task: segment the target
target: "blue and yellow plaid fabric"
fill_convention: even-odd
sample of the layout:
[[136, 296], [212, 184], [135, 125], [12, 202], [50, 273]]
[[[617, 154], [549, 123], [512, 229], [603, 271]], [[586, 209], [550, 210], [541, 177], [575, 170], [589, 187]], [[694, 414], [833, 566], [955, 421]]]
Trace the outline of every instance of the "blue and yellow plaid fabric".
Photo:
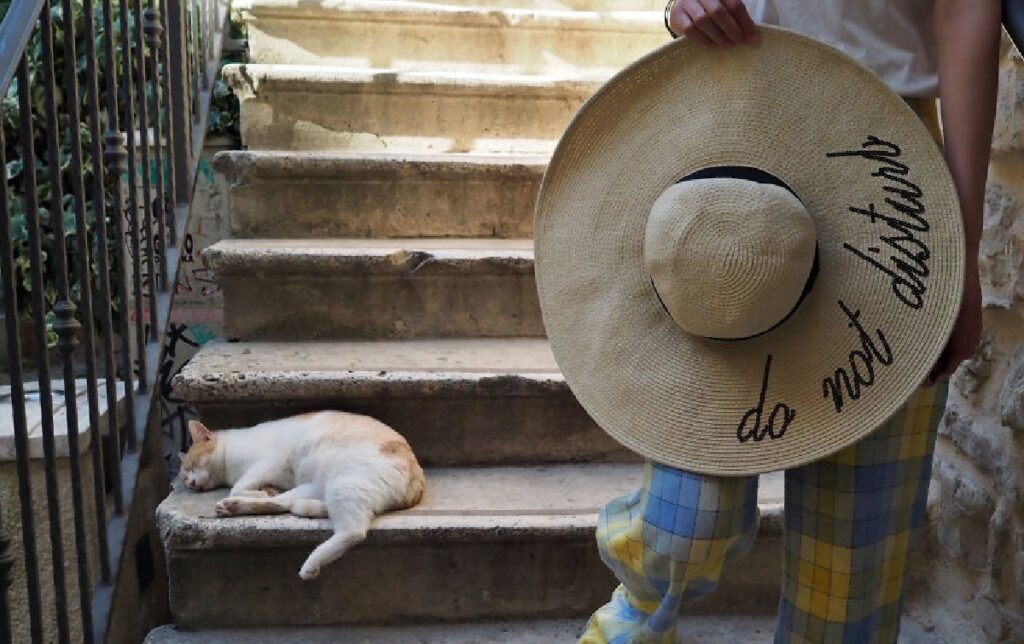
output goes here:
[[[774, 642], [781, 643], [878, 644], [896, 642], [909, 553], [923, 519], [936, 431], [944, 409], [948, 384], [917, 390], [896, 415], [870, 436], [830, 457], [785, 473], [785, 573]], [[679, 604], [705, 595], [715, 589], [725, 562], [748, 549], [757, 531], [757, 477], [725, 478], [693, 474], [648, 461], [643, 488], [609, 503], [600, 514], [596, 538], [601, 556], [621, 583], [608, 603], [593, 614], [580, 641], [585, 644], [675, 643]]]

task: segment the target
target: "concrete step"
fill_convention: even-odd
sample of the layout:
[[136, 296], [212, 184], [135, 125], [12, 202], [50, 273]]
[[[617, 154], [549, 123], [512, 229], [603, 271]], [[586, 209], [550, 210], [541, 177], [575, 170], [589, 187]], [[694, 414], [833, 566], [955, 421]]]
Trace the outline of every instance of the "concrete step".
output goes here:
[[[311, 549], [330, 535], [330, 522], [288, 516], [215, 518], [212, 506], [226, 493], [222, 490], [208, 493], [174, 492], [160, 505], [156, 517], [167, 555], [170, 607], [176, 623], [184, 629], [231, 627], [402, 623], [571, 617], [584, 615], [607, 600], [615, 582], [600, 560], [593, 542], [598, 510], [604, 503], [640, 485], [642, 466], [624, 464], [533, 466], [527, 467], [428, 469], [425, 500], [415, 508], [378, 517], [366, 541], [329, 566], [312, 582], [303, 582], [296, 573]], [[775, 608], [781, 577], [782, 478], [777, 474], [762, 478], [760, 497], [762, 516], [760, 535], [748, 565], [733, 566], [724, 574], [721, 590], [698, 604], [703, 614], [769, 612]]]
[[241, 64], [225, 66], [223, 76], [239, 96], [241, 103], [241, 131], [243, 143], [251, 149], [447, 152], [549, 154], [579, 105], [598, 89], [607, 76], [548, 75], [542, 76], [444, 72], [403, 72], [394, 70], [290, 65]]
[[385, 422], [406, 437], [423, 466], [489, 465], [564, 462], [626, 462], [638, 459], [603, 433], [577, 403], [559, 371], [545, 339], [510, 338], [506, 339], [458, 339], [390, 342], [212, 343], [205, 345], [173, 381], [174, 393], [196, 407], [205, 423], [215, 429], [240, 427], [317, 409], [338, 409], [366, 414]]
[[[662, 11], [665, 3], [660, 0], [485, 0], [423, 0], [422, 4], [432, 5], [465, 6], [471, 7], [484, 6], [491, 8], [513, 8], [543, 10], [576, 11], [597, 11], [607, 13], [612, 12], [635, 11]], [[252, 0], [238, 0], [244, 5]]]
[[460, 6], [400, 0], [350, 0], [311, 2], [295, 0], [254, 0], [244, 13], [252, 63], [282, 63], [431, 71], [460, 71], [526, 74], [575, 73], [582, 72], [610, 74], [672, 39], [664, 28], [662, 6], [653, 11], [578, 11], [554, 9]]
[[224, 291], [224, 336], [230, 339], [253, 340], [370, 339], [405, 339], [431, 337], [542, 337], [544, 333], [533, 273], [533, 248], [531, 240], [427, 239], [401, 240], [333, 239], [223, 240], [205, 250], [203, 257]]
[[[559, 619], [511, 622], [467, 623], [408, 626], [350, 626], [215, 630], [211, 631], [182, 631], [173, 626], [163, 626], [150, 633], [145, 644], [451, 644], [570, 644], [576, 641], [585, 626], [586, 617], [574, 619]], [[680, 621], [678, 644], [764, 644], [770, 641], [775, 622], [774, 614], [749, 615], [692, 615]]]
[[219, 153], [214, 160], [215, 169], [225, 175], [230, 186], [230, 214], [232, 235], [237, 238], [412, 237], [474, 237], [531, 238], [536, 195], [547, 163], [547, 156], [439, 154], [413, 154], [234, 151]]
[[[268, 628], [264, 629], [230, 629], [207, 631], [182, 631], [173, 626], [162, 626], [151, 632], [145, 644], [452, 644], [550, 644], [575, 642], [585, 626], [585, 618], [574, 619], [405, 626]], [[689, 615], [679, 620], [677, 644], [769, 644], [777, 621], [773, 613], [744, 615]], [[898, 644], [948, 644], [949, 640], [935, 633], [904, 617]]]

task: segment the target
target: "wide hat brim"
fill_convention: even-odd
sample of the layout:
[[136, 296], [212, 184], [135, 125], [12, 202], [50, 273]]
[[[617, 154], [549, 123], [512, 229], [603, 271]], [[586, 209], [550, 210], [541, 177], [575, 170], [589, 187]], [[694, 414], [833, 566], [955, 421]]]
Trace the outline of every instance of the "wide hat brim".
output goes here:
[[[719, 475], [747, 475], [793, 467], [825, 457], [857, 441], [886, 422], [924, 380], [943, 349], [959, 311], [964, 277], [964, 236], [957, 195], [939, 146], [909, 106], [870, 72], [834, 48], [786, 30], [762, 26], [760, 45], [718, 49], [683, 40], [669, 43], [622, 70], [582, 106], [561, 139], [544, 176], [535, 214], [536, 277], [545, 326], [556, 360], [578, 401], [604, 430], [630, 450], [662, 463], [690, 471]], [[652, 204], [667, 187], [696, 171], [717, 166], [746, 166], [766, 171], [789, 185], [814, 219], [818, 250], [818, 275], [805, 298], [782, 324], [752, 339], [728, 341], [695, 337], [680, 329], [660, 303], [643, 259], [645, 228]]]

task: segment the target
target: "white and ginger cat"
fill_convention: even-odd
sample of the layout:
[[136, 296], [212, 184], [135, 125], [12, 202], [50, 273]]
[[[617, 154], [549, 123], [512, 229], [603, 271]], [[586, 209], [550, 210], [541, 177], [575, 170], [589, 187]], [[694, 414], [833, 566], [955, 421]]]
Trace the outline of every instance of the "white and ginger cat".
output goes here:
[[[336, 411], [320, 411], [262, 423], [249, 428], [212, 431], [198, 421], [188, 423], [193, 445], [181, 458], [180, 477], [187, 487], [200, 492], [231, 484], [230, 496], [216, 503], [217, 516], [291, 513], [302, 517], [330, 517], [335, 535], [314, 549], [300, 569], [300, 577], [307, 580], [317, 577], [324, 566], [364, 539], [373, 517], [383, 512], [408, 508], [418, 503], [426, 486], [423, 472], [405, 438], [386, 425], [366, 416]], [[267, 490], [273, 488], [286, 491], [272, 496]]]

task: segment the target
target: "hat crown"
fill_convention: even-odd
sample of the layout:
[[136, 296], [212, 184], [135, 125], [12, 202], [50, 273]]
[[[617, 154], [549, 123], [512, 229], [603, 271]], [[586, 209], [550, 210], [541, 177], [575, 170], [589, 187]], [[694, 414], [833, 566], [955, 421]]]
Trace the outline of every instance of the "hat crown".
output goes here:
[[647, 223], [644, 244], [644, 262], [662, 304], [678, 325], [691, 335], [718, 339], [740, 339], [761, 334], [784, 320], [799, 303], [814, 265], [816, 238], [813, 221], [798, 197], [782, 186], [737, 178], [706, 178], [680, 181], [666, 189], [653, 204]]

